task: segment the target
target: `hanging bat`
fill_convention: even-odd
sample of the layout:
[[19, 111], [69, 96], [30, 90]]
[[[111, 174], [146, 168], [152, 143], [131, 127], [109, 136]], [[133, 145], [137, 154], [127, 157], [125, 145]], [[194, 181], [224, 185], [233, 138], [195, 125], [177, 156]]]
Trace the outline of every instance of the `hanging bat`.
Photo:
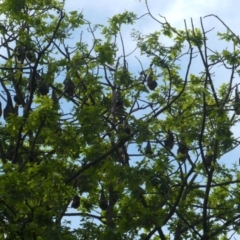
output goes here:
[[53, 103], [57, 109], [60, 107], [58, 98], [54, 89], [52, 89], [52, 97], [51, 95], [53, 102]]
[[147, 81], [146, 79], [147, 83], [147, 85], [150, 90], [154, 91], [158, 84], [157, 83], [154, 79], [153, 81], [153, 77], [152, 68], [150, 69], [150, 73], [147, 77]]
[[20, 45], [16, 47], [14, 51], [15, 56], [17, 61], [19, 62], [23, 62], [25, 57], [25, 47], [21, 45]]
[[74, 196], [72, 202], [71, 207], [77, 209], [80, 205], [80, 197], [78, 196]]
[[173, 134], [169, 129], [168, 133], [167, 138], [168, 139], [164, 140], [164, 145], [166, 148], [171, 150], [173, 148], [174, 144], [174, 135]]
[[188, 149], [186, 145], [182, 143], [179, 143], [178, 145], [177, 156], [178, 154], [178, 159], [183, 162], [185, 162], [187, 157]]
[[52, 89], [52, 99], [55, 104], [58, 104], [58, 98], [56, 94], [54, 89]]
[[234, 105], [234, 110], [236, 115], [240, 115], [240, 101], [238, 89], [238, 87], [236, 84], [235, 93], [235, 98], [234, 103], [233, 107]]
[[63, 83], [64, 85], [64, 92], [70, 97], [72, 97], [74, 94], [75, 86], [71, 79], [72, 78], [67, 77], [64, 81]]
[[35, 71], [35, 75], [33, 78], [33, 73], [32, 69], [29, 76], [27, 89], [29, 92], [33, 91], [34, 93], [37, 87], [37, 80], [41, 79], [41, 77], [38, 72]]
[[116, 94], [115, 103], [115, 109], [114, 107], [115, 112], [114, 112], [116, 116], [120, 117], [119, 118], [123, 117], [125, 112], [124, 109], [124, 103], [123, 98], [120, 91], [119, 90]]
[[211, 154], [207, 153], [204, 157], [204, 163], [209, 169], [212, 165], [212, 161], [213, 163], [214, 158], [213, 154]]
[[104, 210], [107, 210], [108, 206], [108, 202], [105, 196], [103, 189], [102, 188], [101, 193], [99, 200], [99, 206], [102, 210], [106, 211]]
[[15, 102], [17, 105], [21, 105], [22, 103], [18, 95], [15, 95], [13, 98]]
[[38, 81], [37, 84], [38, 90], [41, 95], [47, 95], [49, 92], [49, 86], [42, 80]]
[[14, 110], [11, 97], [9, 93], [7, 91], [7, 102], [6, 106], [3, 111], [3, 117], [5, 121], [13, 112], [14, 114]]
[[48, 84], [45, 83], [43, 77], [43, 71], [41, 75], [40, 74], [36, 72], [35, 76], [38, 92], [42, 95], [47, 95], [49, 91], [49, 87]]
[[148, 141], [146, 146], [145, 148], [145, 152], [146, 156], [148, 154], [153, 154], [151, 146], [150, 141]]
[[124, 132], [128, 135], [132, 134], [131, 133], [131, 130], [127, 121], [124, 121], [123, 126]]
[[115, 105], [117, 109], [121, 109], [121, 111], [124, 107], [124, 104], [122, 99], [121, 96], [118, 96], [117, 100]]

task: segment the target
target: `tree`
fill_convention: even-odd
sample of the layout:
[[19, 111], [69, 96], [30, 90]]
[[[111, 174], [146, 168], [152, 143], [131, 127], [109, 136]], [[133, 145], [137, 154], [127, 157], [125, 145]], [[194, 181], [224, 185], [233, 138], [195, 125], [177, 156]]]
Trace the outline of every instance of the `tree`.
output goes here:
[[[240, 145], [238, 139], [231, 131], [238, 121], [239, 94], [233, 78], [239, 74], [239, 48], [240, 40], [222, 20], [213, 15], [207, 17], [217, 18], [226, 28], [226, 33], [218, 33], [225, 46], [233, 45], [233, 50], [212, 50], [208, 44], [208, 33], [201, 18], [201, 29], [186, 26], [185, 31], [176, 29], [164, 18], [159, 22], [148, 9], [148, 16], [159, 23], [160, 30], [145, 36], [134, 30], [131, 35], [141, 55], [137, 60], [139, 68], [136, 72], [128, 66], [130, 54], [125, 52], [125, 42], [120, 31], [126, 25], [134, 25], [138, 20], [137, 15], [128, 11], [111, 17], [108, 26], [92, 25], [78, 11], [68, 12], [64, 11], [64, 1], [50, 0], [46, 1], [6, 0], [1, 2], [1, 50], [0, 80], [1, 84], [1, 113], [4, 119], [0, 126], [1, 187], [0, 232], [2, 239], [188, 239], [229, 239], [229, 233], [238, 234], [240, 218], [239, 209], [239, 171], [236, 165], [230, 166], [220, 159]], [[220, 68], [229, 73], [229, 81], [220, 85], [214, 81], [214, 72]], [[79, 27], [94, 40], [87, 44], [82, 40], [71, 40]], [[72, 217], [81, 216], [78, 229], [73, 230], [62, 220], [64, 216]], [[196, 61], [198, 65], [198, 73], [191, 72], [191, 68]], [[70, 208], [77, 208], [77, 213], [66, 212]], [[188, 64], [179, 64], [179, 58]], [[167, 40], [165, 45], [159, 38]]]

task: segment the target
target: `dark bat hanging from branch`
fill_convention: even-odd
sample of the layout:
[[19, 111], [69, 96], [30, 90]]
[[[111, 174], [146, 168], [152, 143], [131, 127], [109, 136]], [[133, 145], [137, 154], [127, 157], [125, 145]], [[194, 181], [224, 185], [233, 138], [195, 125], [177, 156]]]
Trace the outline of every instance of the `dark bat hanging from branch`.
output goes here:
[[158, 84], [157, 83], [154, 79], [153, 81], [153, 71], [151, 67], [150, 68], [150, 72], [148, 76], [147, 77], [146, 82], [147, 80], [147, 85], [150, 90], [154, 91]]
[[204, 157], [204, 163], [209, 169], [212, 165], [213, 159], [213, 154], [206, 154]]
[[166, 148], [171, 150], [173, 148], [174, 144], [174, 135], [173, 134], [169, 129], [166, 140], [164, 140], [164, 145]]
[[17, 105], [21, 105], [22, 103], [18, 95], [15, 95], [13, 98], [15, 102]]
[[21, 45], [17, 46], [14, 50], [14, 54], [16, 58], [17, 61], [19, 62], [23, 62], [25, 57], [25, 47]]
[[148, 141], [146, 146], [145, 149], [145, 153], [146, 155], [153, 154], [150, 141]]
[[74, 95], [75, 87], [75, 86], [70, 77], [66, 77], [66, 78], [63, 83], [64, 85], [64, 90], [65, 94], [66, 94], [70, 97], [72, 97]]
[[240, 101], [238, 89], [238, 86], [236, 85], [235, 91], [235, 95], [234, 106], [233, 104], [234, 110], [236, 115], [240, 115]]
[[58, 104], [58, 98], [54, 89], [52, 89], [52, 99], [54, 103], [54, 104]]
[[120, 90], [116, 92], [115, 99], [114, 114], [120, 118], [124, 117], [125, 114], [124, 103], [123, 97]]
[[182, 161], [180, 162], [185, 162], [187, 157], [188, 149], [186, 145], [187, 144], [181, 143], [179, 143], [178, 146], [177, 154], [178, 156], [178, 160]]
[[203, 164], [208, 168], [210, 168], [211, 167], [214, 160], [213, 147], [214, 146], [207, 146], [207, 150], [205, 155], [203, 159]]
[[14, 110], [12, 101], [10, 93], [9, 94], [8, 90], [6, 90], [7, 97], [7, 101], [6, 106], [3, 111], [3, 116], [4, 120], [8, 120], [7, 119], [10, 115], [14, 113]]
[[32, 70], [31, 69], [29, 77], [28, 82], [27, 90], [30, 92], [33, 91], [31, 92], [35, 92], [35, 91], [37, 87], [37, 79], [41, 78], [41, 77], [37, 71], [36, 70], [34, 75]]
[[78, 196], [74, 196], [72, 202], [71, 207], [77, 209], [80, 205], [80, 197]]
[[41, 78], [42, 79], [37, 81], [37, 86], [38, 90], [41, 95], [47, 95], [49, 92], [49, 86], [45, 83], [43, 79]]
[[124, 107], [124, 105], [122, 97], [120, 92], [119, 90], [117, 94], [116, 105], [115, 103], [116, 108], [120, 109], [121, 111]]
[[35, 76], [36, 76], [36, 80], [38, 92], [42, 95], [47, 95], [49, 92], [49, 85], [46, 83], [45, 82], [43, 77], [43, 73], [42, 71], [41, 75], [37, 73]]
[[105, 196], [103, 188], [101, 190], [99, 201], [99, 208], [100, 206], [101, 210], [105, 210], [103, 211], [107, 210], [108, 206], [108, 202], [106, 196]]

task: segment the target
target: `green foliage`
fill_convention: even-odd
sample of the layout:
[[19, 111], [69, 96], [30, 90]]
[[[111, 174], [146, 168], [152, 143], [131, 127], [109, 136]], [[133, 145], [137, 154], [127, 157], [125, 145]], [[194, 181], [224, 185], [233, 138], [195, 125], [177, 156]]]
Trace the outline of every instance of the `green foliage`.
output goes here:
[[124, 13], [120, 14], [118, 14], [109, 19], [109, 26], [107, 27], [103, 27], [102, 32], [108, 39], [110, 39], [114, 36], [121, 31], [121, 28], [123, 24], [134, 24], [135, 20], [137, 15], [132, 12], [125, 11]]
[[104, 65], [106, 63], [112, 65], [114, 62], [114, 58], [115, 48], [114, 44], [108, 43], [110, 42], [106, 42], [103, 44], [96, 44], [95, 46], [95, 50], [97, 54], [98, 52], [98, 60], [99, 64]]
[[[233, 106], [237, 97], [233, 93], [235, 89], [235, 73], [239, 73], [239, 40], [229, 28], [225, 33], [218, 33], [223, 43], [233, 43], [234, 51], [225, 46], [214, 51], [207, 45], [207, 31], [186, 27], [185, 31], [174, 28], [167, 21], [159, 24], [159, 30], [144, 35], [136, 30], [132, 30], [131, 37], [141, 55], [138, 59], [141, 67], [132, 70], [133, 53], [125, 53], [127, 41], [121, 34], [126, 26], [138, 23], [137, 14], [127, 11], [111, 17], [107, 26], [97, 25], [93, 26], [77, 11], [65, 12], [64, 1], [17, 0], [1, 1], [0, 9], [1, 19], [0, 29], [3, 51], [0, 68], [1, 96], [1, 113], [3, 117], [0, 123], [0, 183], [2, 187], [0, 191], [0, 239], [194, 239], [227, 239], [230, 230], [239, 235], [239, 197], [240, 173], [235, 164], [226, 161], [226, 155], [240, 145], [233, 128], [239, 120], [239, 114]], [[86, 27], [94, 41], [86, 43], [74, 37], [75, 30]], [[230, 75], [227, 82], [221, 84], [214, 74], [220, 68]], [[149, 88], [147, 80], [149, 76], [159, 84], [156, 88]], [[70, 205], [74, 196], [80, 196], [80, 206]], [[169, 148], [169, 131], [173, 134], [174, 146]], [[70, 228], [73, 221], [80, 225], [74, 230]], [[198, 67], [196, 74], [192, 67], [196, 62]]]

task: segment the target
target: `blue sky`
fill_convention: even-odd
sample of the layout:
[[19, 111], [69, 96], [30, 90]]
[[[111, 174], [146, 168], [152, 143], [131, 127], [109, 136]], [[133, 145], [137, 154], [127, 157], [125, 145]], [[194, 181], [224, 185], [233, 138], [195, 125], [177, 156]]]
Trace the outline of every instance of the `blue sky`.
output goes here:
[[[160, 15], [166, 18], [169, 23], [174, 27], [184, 29], [184, 19], [185, 19], [189, 28], [191, 27], [190, 19], [193, 19], [195, 27], [200, 27], [200, 18], [210, 14], [216, 15], [222, 19], [237, 35], [240, 35], [239, 20], [239, 12], [240, 2], [236, 0], [223, 1], [219, 0], [192, 0], [194, 1], [186, 0], [148, 0], [149, 8], [153, 15], [159, 20], [161, 20]], [[140, 1], [134, 0], [120, 0], [116, 1], [112, 0], [83, 0], [79, 1], [75, 0], [66, 0], [66, 5], [65, 9], [68, 11], [76, 10], [83, 11], [84, 17], [93, 24], [106, 24], [108, 19], [114, 15], [122, 12], [126, 10], [128, 11], [132, 11], [140, 16], [147, 12], [144, 0]], [[222, 49], [228, 47], [230, 50], [232, 46], [222, 45], [216, 36], [217, 31], [225, 32], [225, 27], [214, 17], [203, 18], [205, 30], [213, 29], [211, 34], [208, 36], [212, 36], [209, 42], [213, 49]], [[147, 16], [137, 22], [136, 25], [126, 28], [126, 30], [123, 34], [125, 40], [128, 39], [130, 31], [133, 27], [145, 34], [153, 32], [159, 29], [160, 26], [148, 16]], [[239, 157], [238, 153], [240, 148], [237, 148], [236, 150], [226, 155], [223, 159], [223, 161], [228, 161], [227, 165], [237, 161]], [[225, 82], [229, 80], [229, 74], [223, 71], [217, 71], [216, 74], [217, 84]], [[129, 38], [127, 46], [127, 51], [130, 51], [134, 49], [134, 45]], [[74, 217], [72, 220], [72, 227], [78, 227], [78, 217]], [[234, 135], [239, 138], [240, 135], [239, 130], [239, 126], [234, 128]], [[133, 71], [136, 66], [137, 61], [135, 58], [133, 65]], [[193, 71], [198, 72], [197, 66], [194, 66]], [[72, 209], [69, 209], [69, 212], [78, 212]], [[239, 81], [238, 77], [235, 81]]]
[[[192, 1], [186, 0], [167, 0], [163, 1], [155, 0], [148, 0], [149, 7], [154, 16], [157, 17], [159, 14], [167, 18], [168, 21], [177, 27], [184, 27], [183, 19], [189, 20], [192, 17], [194, 21], [209, 14], [215, 14], [222, 18], [233, 30], [237, 31], [239, 28], [239, 1], [235, 0], [224, 1], [218, 0], [211, 0], [207, 1], [203, 0], [196, 0]], [[119, 13], [125, 10], [132, 11], [140, 15], [146, 13], [145, 1], [143, 0], [139, 2], [138, 0], [120, 0], [116, 1], [112, 0], [100, 0], [96, 1], [92, 0], [83, 0], [79, 1], [73, 0], [66, 0], [66, 10], [76, 10], [83, 11], [86, 18], [93, 23], [106, 23], [107, 19], [115, 14]], [[149, 26], [147, 23], [142, 30], [148, 32], [152, 30], [156, 30], [154, 25]], [[218, 21], [209, 20], [209, 24], [210, 24]]]

